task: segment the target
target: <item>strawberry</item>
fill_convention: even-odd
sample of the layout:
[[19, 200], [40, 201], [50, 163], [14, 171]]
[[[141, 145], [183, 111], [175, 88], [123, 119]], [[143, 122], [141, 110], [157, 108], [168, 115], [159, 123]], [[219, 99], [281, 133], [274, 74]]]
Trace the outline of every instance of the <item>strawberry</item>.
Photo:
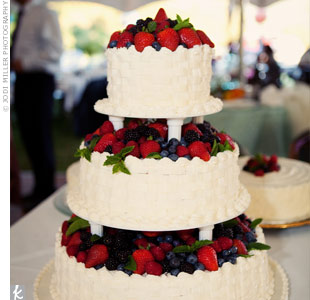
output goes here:
[[133, 27], [136, 25], [132, 24], [128, 24], [125, 30], [128, 31]]
[[151, 153], [156, 152], [160, 152], [161, 149], [159, 143], [155, 141], [151, 140], [147, 140], [147, 141], [141, 144], [140, 147], [140, 152], [143, 158], [145, 158]]
[[69, 226], [69, 225], [68, 221], [64, 221], [62, 225], [62, 229], [61, 229], [63, 234], [65, 234]]
[[238, 216], [237, 218], [234, 218], [238, 221], [238, 225], [240, 225], [244, 233], [249, 232], [252, 230], [246, 226], [240, 219]]
[[277, 164], [278, 160], [278, 159], [277, 155], [271, 155], [269, 161], [270, 164]]
[[226, 237], [219, 237], [217, 240], [219, 244], [222, 249], [222, 250], [226, 250], [230, 249], [233, 245], [233, 241], [230, 238]]
[[164, 138], [165, 139], [167, 138], [168, 130], [168, 126], [165, 124], [161, 124], [163, 123], [155, 122], [157, 123], [152, 123], [148, 125], [149, 128], [153, 128], [157, 130], [159, 132], [160, 136]]
[[117, 48], [126, 47], [127, 42], [129, 42], [133, 43], [134, 37], [132, 33], [128, 31], [123, 31], [125, 32], [121, 33], [120, 38], [117, 44]]
[[125, 147], [134, 146], [133, 150], [127, 155], [129, 155], [136, 156], [134, 157], [140, 158], [140, 152], [138, 143], [134, 141], [129, 141], [126, 145]]
[[164, 260], [166, 255], [165, 256], [165, 251], [161, 248], [158, 246], [154, 246], [153, 248], [152, 246], [150, 250], [152, 254], [156, 261], [160, 261]]
[[222, 251], [223, 250], [219, 242], [219, 241], [216, 240], [214, 241], [213, 242], [210, 246], [218, 253]]
[[180, 39], [182, 43], [186, 44], [187, 47], [190, 48], [194, 47], [196, 45], [201, 45], [202, 43], [196, 31], [191, 28], [183, 28], [178, 31], [178, 32]]
[[274, 165], [274, 164], [270, 166], [269, 169], [271, 171], [279, 171], [280, 169], [281, 168], [277, 165]]
[[61, 246], [67, 246], [70, 241], [72, 237], [73, 236], [68, 236], [65, 234], [63, 234], [62, 237], [61, 242]]
[[142, 144], [143, 143], [147, 141], [145, 140], [147, 140], [145, 136], [143, 136], [139, 139], [138, 144]]
[[178, 236], [184, 241], [185, 241], [190, 237], [192, 236], [195, 230], [193, 229], [189, 229], [185, 230], [181, 230], [177, 232]]
[[212, 247], [208, 246], [203, 246], [198, 250], [197, 255], [198, 261], [203, 264], [208, 271], [217, 271], [218, 269], [217, 257], [216, 252]]
[[141, 247], [146, 249], [147, 247], [148, 249], [149, 244], [146, 238], [139, 238], [141, 239], [136, 239], [134, 242], [134, 243], [137, 247]]
[[170, 27], [170, 24], [168, 20], [166, 20], [158, 24], [157, 25], [155, 32], [158, 33], [163, 30]]
[[134, 40], [134, 44], [137, 51], [141, 52], [143, 51], [145, 47], [151, 46], [155, 39], [153, 35], [153, 34], [145, 32], [139, 32], [135, 35]]
[[101, 244], [96, 244], [92, 246], [89, 251], [86, 259], [85, 266], [86, 268], [90, 268], [96, 266], [96, 265], [105, 263], [109, 256], [108, 250], [106, 246]]
[[104, 135], [108, 133], [113, 133], [114, 129], [113, 123], [112, 122], [107, 120], [108, 121], [106, 121], [101, 125], [100, 130], [100, 135]]
[[76, 256], [78, 252], [79, 248], [79, 246], [77, 245], [71, 245], [73, 246], [68, 246], [66, 249], [67, 254], [70, 256]]
[[99, 140], [94, 148], [94, 151], [101, 153], [104, 152], [105, 148], [109, 145], [111, 145], [112, 146], [117, 140], [113, 133], [107, 133]]
[[130, 120], [127, 127], [129, 129], [134, 129], [138, 127], [139, 125], [138, 121], [134, 119], [135, 120]]
[[159, 276], [163, 273], [163, 269], [161, 265], [157, 262], [153, 261], [150, 261], [145, 264], [145, 270], [147, 274]]
[[173, 247], [172, 244], [165, 242], [161, 242], [159, 245], [159, 247], [165, 251], [166, 252], [172, 251]]
[[200, 30], [196, 30], [196, 32], [200, 39], [202, 43], [203, 44], [207, 44], [212, 48], [214, 48], [214, 44], [204, 32]]
[[111, 41], [119, 41], [121, 33], [120, 31], [117, 31], [113, 33], [110, 38], [109, 43], [109, 45]]
[[76, 245], [79, 246], [82, 242], [80, 238], [80, 232], [78, 231], [74, 233], [68, 244], [68, 248], [70, 246]]
[[84, 251], [80, 251], [79, 253], [78, 251], [76, 258], [78, 263], [79, 262], [85, 263], [87, 255], [88, 254]]
[[150, 231], [144, 231], [143, 234], [148, 237], [156, 237], [160, 235], [161, 233], [162, 232]]
[[229, 144], [232, 148], [234, 151], [235, 147], [233, 139], [227, 134], [225, 133], [216, 133], [216, 134], [220, 139], [220, 143], [223, 144], [224, 144], [226, 140], [227, 140]]
[[70, 218], [70, 220], [77, 216], [77, 215], [73, 213]]
[[199, 134], [201, 137], [203, 134], [196, 125], [192, 123], [189, 123], [182, 126], [182, 136], [186, 136], [185, 135], [188, 130], [193, 130]]
[[98, 135], [99, 137], [100, 133], [100, 127], [96, 129], [92, 134], [93, 135]]
[[196, 141], [191, 144], [190, 143], [189, 148], [188, 146], [189, 152], [192, 158], [194, 157], [198, 157], [203, 160], [205, 161], [209, 161], [211, 157], [210, 156], [209, 152], [206, 149], [203, 142], [199, 141]]
[[190, 236], [190, 237], [186, 239], [186, 244], [190, 246], [196, 242], [196, 238], [195, 238], [192, 236]]
[[238, 252], [236, 253], [246, 255], [248, 254], [248, 252], [245, 245], [241, 240], [235, 239], [233, 241], [233, 246], [235, 246], [238, 250]]
[[211, 144], [207, 142], [205, 143], [204, 144], [206, 149], [210, 154], [212, 150]]
[[139, 250], [135, 250], [132, 255], [137, 265], [137, 269], [133, 272], [136, 274], [138, 274], [142, 275], [145, 271], [145, 266], [147, 262], [154, 261], [154, 258], [150, 251], [145, 249], [137, 249]]
[[171, 51], [175, 51], [179, 44], [180, 39], [177, 33], [174, 29], [171, 28], [167, 28], [157, 34], [157, 40], [159, 44], [163, 47], [165, 47], [171, 50]]
[[257, 169], [254, 173], [254, 175], [259, 177], [264, 176], [265, 173], [264, 170], [260, 169], [258, 171]]
[[168, 19], [168, 18], [164, 9], [162, 8], [161, 7], [158, 11], [154, 20], [156, 23], [160, 23]]
[[189, 151], [187, 147], [180, 145], [178, 147], [177, 145], [177, 150], [176, 154], [180, 157], [184, 157], [184, 156], [189, 154]]
[[91, 140], [93, 136], [93, 134], [87, 134], [84, 140], [85, 142], [86, 140], [86, 142]]
[[127, 130], [126, 128], [122, 128], [118, 130], [115, 132], [115, 135], [118, 140], [124, 140], [124, 135]]
[[112, 150], [113, 154], [116, 154], [120, 152], [125, 146], [123, 142], [121, 141], [117, 141], [119, 142], [115, 142], [112, 146]]

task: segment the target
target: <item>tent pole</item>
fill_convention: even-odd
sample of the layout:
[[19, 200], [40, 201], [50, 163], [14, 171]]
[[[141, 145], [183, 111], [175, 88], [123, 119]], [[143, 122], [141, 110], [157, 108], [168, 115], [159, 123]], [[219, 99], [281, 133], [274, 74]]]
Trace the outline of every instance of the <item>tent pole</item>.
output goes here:
[[243, 0], [239, 0], [240, 12], [240, 24], [239, 43], [239, 59], [240, 57], [239, 66], [239, 78], [241, 87], [245, 84], [244, 80], [243, 69], [243, 27], [244, 17], [243, 4]]

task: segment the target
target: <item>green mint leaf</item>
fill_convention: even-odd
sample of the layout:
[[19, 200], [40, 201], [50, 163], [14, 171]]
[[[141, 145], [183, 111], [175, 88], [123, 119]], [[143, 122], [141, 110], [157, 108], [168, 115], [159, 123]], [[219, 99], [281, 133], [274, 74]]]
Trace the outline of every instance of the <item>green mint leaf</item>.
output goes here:
[[68, 222], [70, 224], [77, 220], [82, 219], [80, 217], [76, 216], [74, 217], [69, 219]]
[[146, 158], [147, 158], [162, 159], [161, 155], [157, 152], [153, 152], [149, 154], [148, 154]]
[[100, 238], [101, 237], [95, 234], [90, 237], [90, 241], [94, 243], [95, 242], [99, 240]]
[[216, 140], [214, 138], [214, 140], [211, 152], [211, 156], [216, 156], [218, 152], [218, 144]]
[[239, 254], [238, 256], [242, 257], [247, 258], [254, 256], [255, 255], [251, 255]]
[[178, 246], [173, 249], [173, 252], [176, 253], [191, 252], [191, 247], [188, 245], [181, 245], [183, 246]]
[[209, 240], [198, 240], [200, 241], [196, 241], [192, 244], [191, 248], [191, 252], [195, 252], [196, 251], [202, 247], [208, 245], [213, 244], [213, 242]]
[[120, 171], [126, 174], [131, 175], [130, 171], [129, 171], [124, 162], [125, 161], [121, 161], [117, 164], [119, 164], [119, 171]]
[[250, 226], [251, 230], [252, 229], [256, 228], [257, 225], [261, 223], [263, 219], [262, 218], [258, 218], [258, 219], [253, 220]]
[[122, 158], [121, 157], [119, 154], [115, 154], [117, 155], [112, 155], [107, 157], [106, 161], [104, 162], [104, 166], [113, 165], [121, 161]]
[[74, 157], [79, 157], [87, 159], [89, 161], [91, 161], [91, 153], [90, 149], [86, 148], [82, 148], [84, 149], [79, 149], [75, 152]]
[[89, 222], [83, 219], [80, 219], [76, 220], [72, 223], [70, 225], [66, 232], [66, 236], [72, 235], [72, 234], [81, 229], [84, 229], [89, 227], [90, 226]]
[[223, 144], [218, 144], [219, 151], [217, 152], [224, 152], [225, 150], [225, 148]]
[[131, 256], [133, 255], [129, 255], [128, 260], [128, 261], [125, 266], [124, 268], [128, 270], [133, 271], [133, 272], [136, 271], [137, 267], [137, 265], [133, 257]]
[[119, 162], [115, 164], [114, 165], [112, 170], [112, 174], [118, 173], [120, 171], [121, 165], [120, 167], [120, 162]]
[[223, 223], [224, 227], [229, 228], [230, 228], [238, 224], [238, 221], [236, 219], [232, 219], [230, 220], [229, 220]]
[[135, 146], [129, 146], [124, 148], [117, 154], [119, 154], [121, 158], [123, 158], [133, 150]]
[[101, 138], [101, 136], [97, 136], [97, 137], [92, 138], [91, 142], [89, 146], [89, 148], [92, 152], [97, 143]]
[[226, 150], [233, 151], [232, 147], [231, 146], [227, 140], [226, 140], [224, 144], [224, 149]]
[[250, 243], [247, 245], [247, 249], [248, 251], [255, 250], [269, 250], [271, 247], [268, 245], [262, 243], [258, 243], [254, 242], [255, 243]]
[[154, 21], [150, 21], [152, 22], [149, 22], [147, 26], [148, 28], [148, 30], [150, 33], [155, 31], [157, 26], [157, 23]]

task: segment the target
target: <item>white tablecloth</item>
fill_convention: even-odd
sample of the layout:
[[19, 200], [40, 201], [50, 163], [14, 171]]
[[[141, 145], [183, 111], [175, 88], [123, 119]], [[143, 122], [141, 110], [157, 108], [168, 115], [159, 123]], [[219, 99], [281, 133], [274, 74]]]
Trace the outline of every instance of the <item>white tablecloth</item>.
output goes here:
[[[62, 223], [67, 217], [55, 209], [53, 199], [62, 191], [58, 191], [35, 209], [20, 220], [11, 227], [11, 284], [25, 285], [27, 300], [33, 299], [33, 283], [37, 275], [43, 266], [53, 258], [55, 235]], [[280, 263], [288, 275], [290, 288], [290, 300], [305, 300], [310, 299], [310, 226], [305, 227], [277, 230], [265, 230], [267, 243], [273, 248], [269, 251], [269, 255]]]

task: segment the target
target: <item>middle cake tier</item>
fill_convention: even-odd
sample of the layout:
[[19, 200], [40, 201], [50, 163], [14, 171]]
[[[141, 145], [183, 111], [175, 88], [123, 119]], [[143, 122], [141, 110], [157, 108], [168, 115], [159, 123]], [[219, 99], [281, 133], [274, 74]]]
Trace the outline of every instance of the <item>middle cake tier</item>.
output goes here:
[[206, 162], [196, 157], [190, 161], [185, 158], [180, 158], [176, 163], [167, 158], [159, 160], [149, 159], [141, 159], [131, 156], [126, 157], [126, 164], [132, 175], [122, 173], [112, 174], [111, 166], [103, 166], [108, 154], [104, 153], [92, 152], [91, 163], [82, 157], [79, 164], [69, 168], [67, 175], [68, 183], [68, 205], [73, 212], [92, 222], [118, 228], [155, 231], [164, 230], [176, 230], [190, 228], [201, 227], [230, 219], [243, 212], [249, 205], [250, 197], [239, 181], [239, 173], [238, 160], [239, 150], [237, 146], [235, 150], [219, 153]]

